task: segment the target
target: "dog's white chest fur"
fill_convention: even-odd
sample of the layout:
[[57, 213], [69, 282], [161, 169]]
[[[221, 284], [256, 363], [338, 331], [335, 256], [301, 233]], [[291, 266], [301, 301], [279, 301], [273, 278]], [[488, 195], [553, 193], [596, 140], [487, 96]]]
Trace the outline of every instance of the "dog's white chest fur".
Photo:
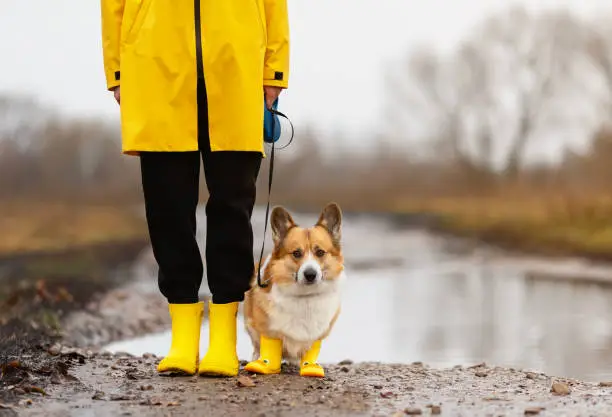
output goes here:
[[268, 313], [270, 330], [285, 335], [284, 347], [288, 355], [293, 356], [300, 355], [303, 350], [308, 349], [313, 342], [321, 338], [329, 329], [330, 325], [340, 306], [340, 297], [336, 282], [326, 282], [323, 291], [314, 295], [299, 297], [285, 293], [278, 287], [273, 287], [270, 293], [273, 307]]

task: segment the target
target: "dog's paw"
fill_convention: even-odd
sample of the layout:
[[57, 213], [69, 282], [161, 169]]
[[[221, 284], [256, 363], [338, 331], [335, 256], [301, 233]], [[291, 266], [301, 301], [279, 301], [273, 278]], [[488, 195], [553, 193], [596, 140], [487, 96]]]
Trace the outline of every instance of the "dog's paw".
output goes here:
[[325, 376], [325, 372], [323, 368], [319, 364], [315, 363], [311, 364], [307, 362], [302, 364], [300, 371], [300, 375], [307, 377], [315, 377], [322, 378]]
[[281, 372], [281, 368], [272, 368], [268, 360], [262, 359], [258, 359], [258, 360], [250, 362], [244, 368], [246, 371], [258, 374], [270, 375], [271, 374], [278, 374]]

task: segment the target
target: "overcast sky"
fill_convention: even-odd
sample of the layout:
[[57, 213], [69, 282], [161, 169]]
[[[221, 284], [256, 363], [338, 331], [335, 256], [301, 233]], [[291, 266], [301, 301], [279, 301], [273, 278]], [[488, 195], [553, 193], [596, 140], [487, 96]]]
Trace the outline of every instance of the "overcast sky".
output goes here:
[[[463, 0], [459, 2], [442, 0], [289, 0], [292, 41], [292, 73], [290, 89], [282, 98], [281, 106], [297, 125], [312, 121], [322, 130], [341, 129], [347, 132], [362, 132], [375, 126], [384, 96], [382, 77], [386, 66], [404, 56], [410, 48], [424, 41], [443, 49], [451, 48], [484, 16], [512, 4], [512, 0]], [[101, 54], [99, 0], [0, 0], [0, 91], [14, 91], [31, 93], [63, 112], [117, 118], [118, 109], [105, 89]], [[548, 7], [568, 7], [582, 14], [596, 13], [612, 6], [608, 0], [528, 0], [520, 1], [532, 9]]]

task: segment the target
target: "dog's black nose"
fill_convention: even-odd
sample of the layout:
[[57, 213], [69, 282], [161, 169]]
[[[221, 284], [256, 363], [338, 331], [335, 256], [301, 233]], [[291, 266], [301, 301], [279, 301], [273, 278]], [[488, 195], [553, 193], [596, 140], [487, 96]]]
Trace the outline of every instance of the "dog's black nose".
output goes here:
[[318, 275], [316, 270], [312, 268], [307, 268], [309, 269], [305, 269], [303, 273], [306, 282], [311, 283], [315, 281]]

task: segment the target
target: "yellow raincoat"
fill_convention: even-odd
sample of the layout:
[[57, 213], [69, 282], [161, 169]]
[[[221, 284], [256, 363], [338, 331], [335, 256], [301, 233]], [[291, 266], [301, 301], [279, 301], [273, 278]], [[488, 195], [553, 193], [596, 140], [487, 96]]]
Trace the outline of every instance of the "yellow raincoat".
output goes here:
[[[208, 131], [212, 151], [263, 151], [263, 85], [288, 87], [289, 67], [289, 26], [286, 0], [101, 0], [102, 34], [105, 75], [108, 89], [121, 85], [122, 151], [136, 156], [140, 151], [198, 151], [198, 106], [208, 114]], [[205, 95], [198, 100], [197, 87], [199, 77], [205, 87]]]

